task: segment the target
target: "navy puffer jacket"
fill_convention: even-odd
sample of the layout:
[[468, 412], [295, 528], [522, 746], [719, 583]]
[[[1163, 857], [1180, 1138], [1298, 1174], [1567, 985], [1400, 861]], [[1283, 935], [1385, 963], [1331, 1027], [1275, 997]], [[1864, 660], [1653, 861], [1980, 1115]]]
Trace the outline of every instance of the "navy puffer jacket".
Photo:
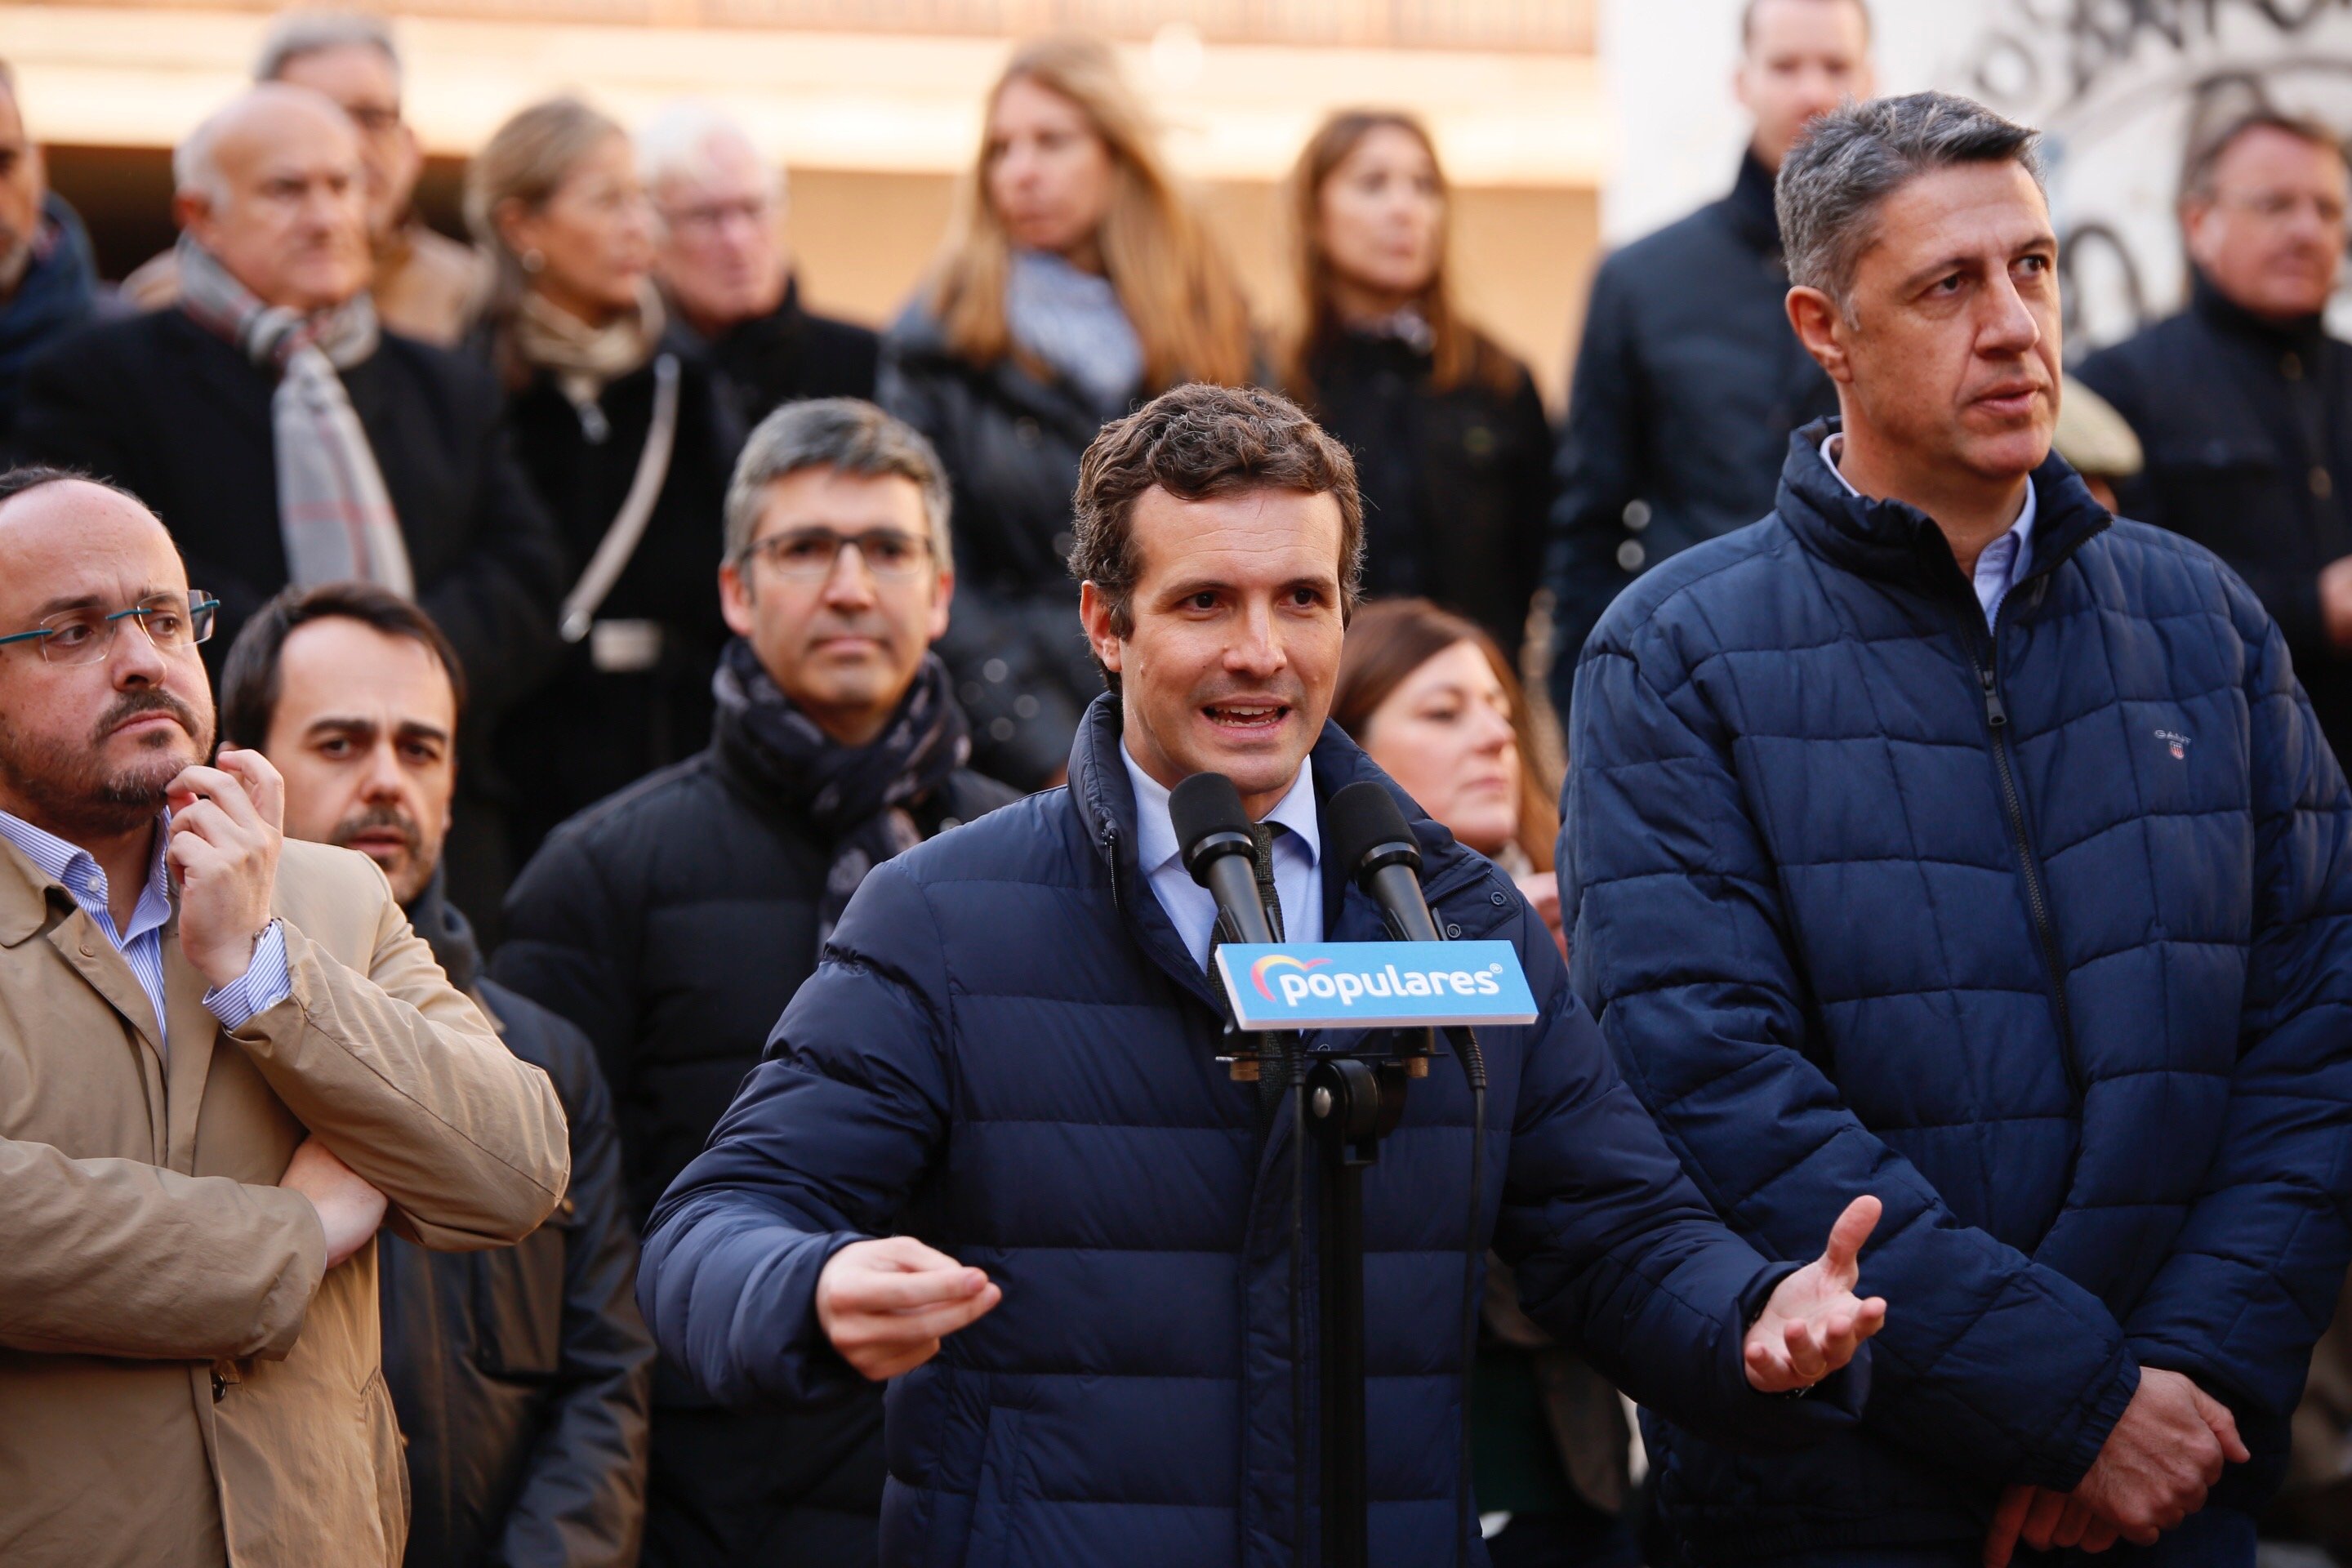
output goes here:
[[[901, 1230], [992, 1273], [1003, 1301], [889, 1390], [882, 1560], [903, 1568], [1190, 1568], [1291, 1563], [1298, 1437], [1292, 1426], [1289, 1125], [1216, 1063], [1221, 1013], [1139, 870], [1118, 705], [1106, 696], [1091, 708], [1072, 752], [1070, 785], [1009, 805], [874, 869], [712, 1141], [656, 1209], [639, 1296], [669, 1357], [730, 1401], [816, 1402], [856, 1384], [814, 1322], [813, 1290], [825, 1260], [855, 1239]], [[1716, 1432], [1773, 1439], [1851, 1423], [1862, 1368], [1811, 1401], [1769, 1400], [1748, 1391], [1738, 1358], [1743, 1317], [1781, 1275], [1711, 1217], [1612, 1068], [1539, 923], [1502, 875], [1409, 805], [1436, 918], [1466, 938], [1502, 937], [1519, 947], [1543, 1012], [1534, 1026], [1493, 1030], [1486, 1236], [1515, 1265], [1529, 1310], [1643, 1398]], [[1417, 1568], [1454, 1562], [1469, 1093], [1450, 1058], [1416, 1084], [1365, 1185], [1373, 1560]], [[1378, 913], [1325, 854], [1327, 932], [1333, 941], [1377, 938]], [[1334, 728], [1312, 753], [1318, 797], [1378, 771]]]
[[2272, 1485], [2312, 1342], [2328, 1321], [2352, 1247], [2352, 805], [2270, 619], [2246, 586], [2200, 546], [2107, 515], [2055, 458], [2035, 476], [2039, 507], [2027, 566], [1991, 633], [1938, 528], [1914, 508], [1851, 498], [1818, 456], [1826, 422], [1794, 437], [1775, 516], [1677, 557], [1620, 596], [1577, 669], [1561, 863], [1580, 994], [1703, 1194], [1767, 1255], [1801, 1258], [1849, 1193], [1867, 1188], [1888, 1204], [1864, 1269], [1895, 1308], [1879, 1341], [1864, 1426], [1799, 1458], [1742, 1458], [1668, 1424], [1655, 1434], [1664, 1505], [1702, 1563], [1821, 1545], [1976, 1540], [2004, 1482], [2071, 1489], [2095, 1457], [2147, 1364], [2185, 1373], [2232, 1407], [2257, 1456], [2209, 1505], [2252, 1507]]

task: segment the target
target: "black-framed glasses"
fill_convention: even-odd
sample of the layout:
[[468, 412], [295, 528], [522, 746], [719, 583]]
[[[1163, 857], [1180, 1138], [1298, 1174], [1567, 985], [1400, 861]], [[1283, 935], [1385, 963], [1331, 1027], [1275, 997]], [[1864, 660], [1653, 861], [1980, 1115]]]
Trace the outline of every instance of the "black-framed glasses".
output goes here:
[[123, 620], [133, 620], [159, 650], [169, 653], [182, 652], [211, 638], [220, 601], [200, 593], [184, 595], [166, 593], [150, 595], [129, 607], [110, 612], [96, 606], [76, 607], [47, 616], [32, 629], [0, 637], [0, 646], [36, 640], [45, 660], [55, 665], [79, 666], [101, 662], [110, 656]]
[[866, 569], [878, 580], [906, 582], [921, 576], [930, 563], [931, 543], [927, 537], [891, 528], [877, 528], [849, 535], [828, 528], [812, 527], [790, 530], [756, 542], [743, 552], [743, 559], [764, 558], [773, 571], [788, 580], [811, 584], [830, 579], [844, 548], [855, 547]]

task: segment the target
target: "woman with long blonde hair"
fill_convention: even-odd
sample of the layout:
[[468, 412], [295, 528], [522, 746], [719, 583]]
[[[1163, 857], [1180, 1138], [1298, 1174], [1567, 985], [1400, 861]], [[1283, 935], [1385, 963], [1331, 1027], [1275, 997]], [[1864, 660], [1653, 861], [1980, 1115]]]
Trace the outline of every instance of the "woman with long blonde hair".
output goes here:
[[1150, 116], [1105, 43], [1067, 36], [1032, 43], [1016, 51], [989, 95], [984, 135], [959, 216], [929, 280], [885, 340], [879, 400], [933, 440], [953, 481], [959, 578], [951, 627], [940, 645], [975, 730], [975, 767], [1023, 788], [1045, 784], [1064, 766], [1079, 712], [1100, 687], [1076, 620], [1066, 559], [1078, 458], [1102, 424], [1170, 386], [1192, 380], [1239, 384], [1254, 379], [1253, 341], [1245, 300], [1233, 270], [1163, 163]]
[[1331, 115], [1307, 142], [1290, 180], [1300, 302], [1283, 354], [1286, 388], [1355, 453], [1366, 512], [1366, 593], [1423, 595], [1477, 622], [1511, 658], [1520, 650], [1531, 595], [1540, 577], [1551, 492], [1551, 433], [1528, 369], [1466, 320], [1454, 300], [1446, 266], [1451, 194], [1428, 131], [1409, 113], [1359, 109]]

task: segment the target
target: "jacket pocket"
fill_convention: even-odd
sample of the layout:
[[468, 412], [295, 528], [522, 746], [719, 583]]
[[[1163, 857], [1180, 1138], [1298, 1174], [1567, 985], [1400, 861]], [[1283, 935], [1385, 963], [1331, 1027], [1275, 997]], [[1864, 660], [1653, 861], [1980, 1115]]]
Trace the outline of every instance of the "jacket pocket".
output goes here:
[[1028, 1559], [1022, 1548], [1019, 1527], [1028, 1482], [1023, 1465], [1022, 1431], [1026, 1414], [1019, 1409], [992, 1406], [989, 1413], [964, 1568], [1022, 1568]]
[[383, 1545], [380, 1563], [394, 1568], [403, 1562], [411, 1512], [410, 1481], [394, 1408], [380, 1367], [372, 1372], [361, 1393], [358, 1417], [366, 1430], [376, 1483], [376, 1499]]
[[557, 1212], [541, 1228], [514, 1246], [472, 1254], [473, 1310], [477, 1326], [476, 1363], [486, 1375], [535, 1380], [554, 1376], [561, 1364], [565, 1262], [572, 1202], [568, 1194]]

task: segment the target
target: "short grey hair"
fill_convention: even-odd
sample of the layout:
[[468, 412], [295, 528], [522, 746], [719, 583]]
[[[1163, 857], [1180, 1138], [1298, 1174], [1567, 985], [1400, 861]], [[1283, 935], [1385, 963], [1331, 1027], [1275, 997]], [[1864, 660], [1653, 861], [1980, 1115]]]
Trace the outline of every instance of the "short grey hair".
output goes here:
[[174, 147], [173, 160], [174, 193], [199, 195], [215, 209], [225, 206], [231, 195], [215, 155], [220, 132], [257, 99], [271, 96], [295, 95], [319, 106], [339, 122], [349, 123], [341, 107], [314, 89], [279, 82], [263, 82], [248, 89], [208, 115]]
[[1859, 261], [1876, 237], [1878, 210], [1897, 190], [1925, 174], [1959, 164], [2014, 162], [2042, 184], [2038, 132], [2005, 119], [1973, 100], [1937, 91], [1844, 105], [1812, 123], [1785, 159], [1776, 185], [1776, 206], [1790, 281], [1828, 294], [1849, 316], [1851, 289]]
[[709, 162], [706, 150], [713, 141], [734, 142], [763, 163], [772, 180], [774, 195], [782, 202], [787, 191], [782, 166], [767, 162], [739, 121], [715, 106], [697, 100], [681, 100], [667, 105], [641, 128], [635, 138], [641, 173], [649, 188], [673, 177], [698, 178], [707, 171]]
[[279, 16], [268, 29], [253, 70], [253, 79], [258, 83], [280, 80], [289, 64], [299, 58], [336, 48], [355, 47], [374, 49], [385, 58], [398, 78], [403, 65], [388, 25], [382, 17], [365, 13], [325, 10], [296, 10]]
[[2352, 153], [2332, 126], [2315, 116], [2291, 112], [2263, 103], [2237, 110], [2216, 123], [2202, 128], [2193, 139], [2185, 156], [2179, 194], [2180, 203], [2210, 200], [2217, 193], [2217, 171], [2226, 153], [2243, 137], [2258, 130], [2272, 130], [2297, 139], [2333, 153], [2339, 160], [2352, 166]]
[[772, 484], [803, 469], [821, 467], [860, 477], [897, 476], [912, 481], [921, 492], [935, 561], [943, 569], [952, 563], [950, 487], [934, 447], [920, 432], [871, 403], [860, 399], [842, 397], [790, 403], [767, 416], [751, 433], [742, 448], [724, 501], [725, 558], [739, 566], [751, 548]]

